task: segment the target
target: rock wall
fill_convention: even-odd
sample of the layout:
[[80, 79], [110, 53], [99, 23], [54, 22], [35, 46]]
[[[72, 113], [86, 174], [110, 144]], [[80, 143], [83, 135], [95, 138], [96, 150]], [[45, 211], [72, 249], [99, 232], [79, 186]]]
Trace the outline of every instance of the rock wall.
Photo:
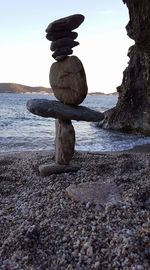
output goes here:
[[132, 132], [139, 132], [150, 136], [150, 0], [144, 0], [141, 1], [137, 0], [123, 0], [124, 4], [126, 4], [129, 10], [129, 14], [130, 20], [126, 27], [128, 36], [135, 41], [135, 45], [129, 48], [128, 55], [130, 59], [128, 66], [123, 73], [123, 78], [121, 86], [117, 87], [119, 95], [118, 101], [116, 107], [106, 112], [103, 127], [108, 128]]

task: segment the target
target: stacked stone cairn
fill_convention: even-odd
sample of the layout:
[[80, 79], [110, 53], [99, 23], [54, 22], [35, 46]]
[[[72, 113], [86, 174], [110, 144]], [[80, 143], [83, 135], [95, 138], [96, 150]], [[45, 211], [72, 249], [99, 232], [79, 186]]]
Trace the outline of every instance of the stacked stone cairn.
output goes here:
[[46, 30], [46, 38], [52, 42], [50, 48], [53, 53], [52, 56], [56, 61], [51, 65], [49, 78], [51, 86], [55, 96], [59, 100], [35, 99], [29, 100], [27, 103], [27, 108], [31, 113], [45, 117], [50, 117], [55, 118], [56, 127], [55, 150], [55, 163], [47, 165], [40, 165], [39, 169], [41, 176], [47, 176], [54, 173], [60, 173], [64, 172], [77, 171], [80, 167], [74, 164], [69, 164], [74, 154], [75, 142], [75, 131], [73, 126], [71, 120], [100, 122], [104, 118], [102, 113], [90, 109], [82, 106], [77, 106], [82, 103], [86, 96], [88, 91], [85, 72], [81, 60], [76, 56], [70, 56], [73, 52], [72, 48], [80, 44], [75, 39], [77, 38], [78, 34], [72, 31], [78, 27], [84, 20], [84, 15], [76, 14], [55, 21], [49, 24]]

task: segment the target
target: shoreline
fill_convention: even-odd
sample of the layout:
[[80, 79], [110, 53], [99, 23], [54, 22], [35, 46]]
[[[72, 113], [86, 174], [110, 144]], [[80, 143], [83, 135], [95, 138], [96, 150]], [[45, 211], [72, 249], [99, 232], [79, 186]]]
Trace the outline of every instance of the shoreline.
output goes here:
[[[150, 153], [150, 144], [141, 144], [143, 145], [139, 145], [132, 147], [134, 148], [118, 151], [87, 151], [75, 150], [75, 153], [85, 153], [93, 155], [108, 154], [117, 154], [133, 152], [136, 153]], [[55, 150], [49, 149], [51, 150], [27, 150], [21, 151], [5, 152], [0, 152], [0, 156], [14, 155], [20, 153], [18, 154], [23, 154], [38, 153], [53, 153], [54, 155]]]
[[[14, 270], [26, 269], [74, 270], [79, 269], [87, 270], [96, 269], [149, 269], [150, 264], [149, 257], [149, 217], [150, 205], [149, 200], [150, 183], [149, 179], [150, 173], [150, 152], [148, 146], [133, 151], [115, 152], [103, 152], [99, 153], [85, 152], [75, 152], [72, 162], [80, 165], [80, 170], [76, 172], [64, 173], [57, 175], [53, 175], [43, 178], [39, 176], [38, 167], [41, 164], [48, 163], [54, 161], [54, 151], [46, 151], [22, 152], [15, 154], [0, 155], [0, 259], [0, 269], [16, 269]], [[89, 183], [100, 183], [115, 184], [119, 191], [121, 199], [118, 203], [107, 203], [104, 205], [96, 205], [91, 202], [87, 203], [71, 200], [66, 193], [66, 189], [72, 184]]]

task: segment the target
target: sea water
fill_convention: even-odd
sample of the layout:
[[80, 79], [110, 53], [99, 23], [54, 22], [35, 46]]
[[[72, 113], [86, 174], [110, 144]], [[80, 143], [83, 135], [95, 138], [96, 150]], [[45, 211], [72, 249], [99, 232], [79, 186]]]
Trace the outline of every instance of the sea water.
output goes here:
[[[54, 150], [55, 132], [55, 120], [50, 118], [44, 118], [34, 115], [27, 111], [26, 104], [29, 99], [36, 98], [40, 98], [55, 99], [52, 95], [32, 94], [0, 94], [0, 153], [8, 152], [48, 150]], [[76, 150], [89, 151], [117, 151], [129, 149], [135, 146], [150, 143], [150, 137], [146, 137], [141, 135], [135, 135], [129, 134], [97, 128], [94, 123], [72, 121], [76, 132]], [[95, 110], [103, 112], [108, 109], [114, 107], [117, 101], [117, 96], [113, 95], [88, 95], [82, 105], [83, 105]]]

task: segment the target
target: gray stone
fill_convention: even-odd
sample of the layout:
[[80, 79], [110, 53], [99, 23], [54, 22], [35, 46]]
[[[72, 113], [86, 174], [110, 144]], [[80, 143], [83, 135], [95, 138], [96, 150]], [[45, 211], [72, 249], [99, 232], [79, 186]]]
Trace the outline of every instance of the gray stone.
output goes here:
[[75, 140], [75, 133], [74, 128], [71, 122], [71, 121], [62, 120], [58, 119], [60, 120], [56, 120], [55, 125], [56, 123], [56, 129], [55, 148], [55, 159], [56, 163], [61, 164], [69, 164], [69, 163], [72, 158], [74, 154]]
[[120, 201], [120, 194], [118, 188], [115, 183], [101, 182], [85, 182], [87, 183], [82, 183], [77, 185], [73, 184], [69, 186], [66, 190], [67, 193], [70, 198], [76, 201], [79, 201], [83, 203], [87, 203], [87, 202], [96, 204], [97, 205], [106, 205], [107, 203], [111, 203], [115, 204]]
[[84, 16], [80, 14], [74, 14], [76, 15], [72, 15], [67, 17], [62, 18], [51, 23], [50, 23], [46, 29], [47, 34], [48, 33], [51, 33], [65, 31], [73, 30], [79, 27], [82, 22], [84, 21]]
[[56, 119], [69, 120], [85, 121], [90, 122], [97, 122], [103, 120], [104, 116], [103, 113], [96, 111], [90, 109], [84, 106], [73, 106], [64, 104], [58, 101], [51, 100], [45, 99], [32, 99], [27, 102], [27, 108], [31, 113], [44, 117], [51, 117]]
[[63, 37], [65, 38], [62, 38], [52, 42], [50, 47], [51, 51], [56, 51], [54, 50], [60, 49], [64, 47], [69, 47], [70, 49], [74, 47], [79, 45], [79, 42], [75, 41], [72, 39], [68, 37]]
[[74, 40], [77, 38], [78, 34], [77, 32], [66, 31], [62, 32], [62, 31], [60, 32], [48, 33], [46, 34], [46, 38], [50, 41], [55, 41], [62, 38], [66, 37], [71, 38]]
[[53, 90], [55, 97], [62, 102], [66, 104], [78, 105], [79, 104], [84, 100], [87, 94], [88, 89], [87, 86], [86, 77], [83, 65], [82, 64], [78, 57], [74, 56], [67, 57], [67, 58], [62, 61], [53, 63], [50, 69], [50, 84]]
[[65, 59], [67, 55], [69, 55], [73, 53], [73, 50], [68, 47], [64, 47], [64, 48], [57, 49], [52, 55], [53, 58], [59, 61], [60, 60], [61, 60]]
[[52, 174], [57, 174], [71, 172], [75, 172], [79, 170], [80, 168], [80, 166], [78, 165], [71, 165], [73, 164], [66, 165], [62, 165], [54, 163], [53, 164], [49, 164], [41, 165], [39, 167], [39, 171], [41, 176], [44, 177], [48, 176]]

